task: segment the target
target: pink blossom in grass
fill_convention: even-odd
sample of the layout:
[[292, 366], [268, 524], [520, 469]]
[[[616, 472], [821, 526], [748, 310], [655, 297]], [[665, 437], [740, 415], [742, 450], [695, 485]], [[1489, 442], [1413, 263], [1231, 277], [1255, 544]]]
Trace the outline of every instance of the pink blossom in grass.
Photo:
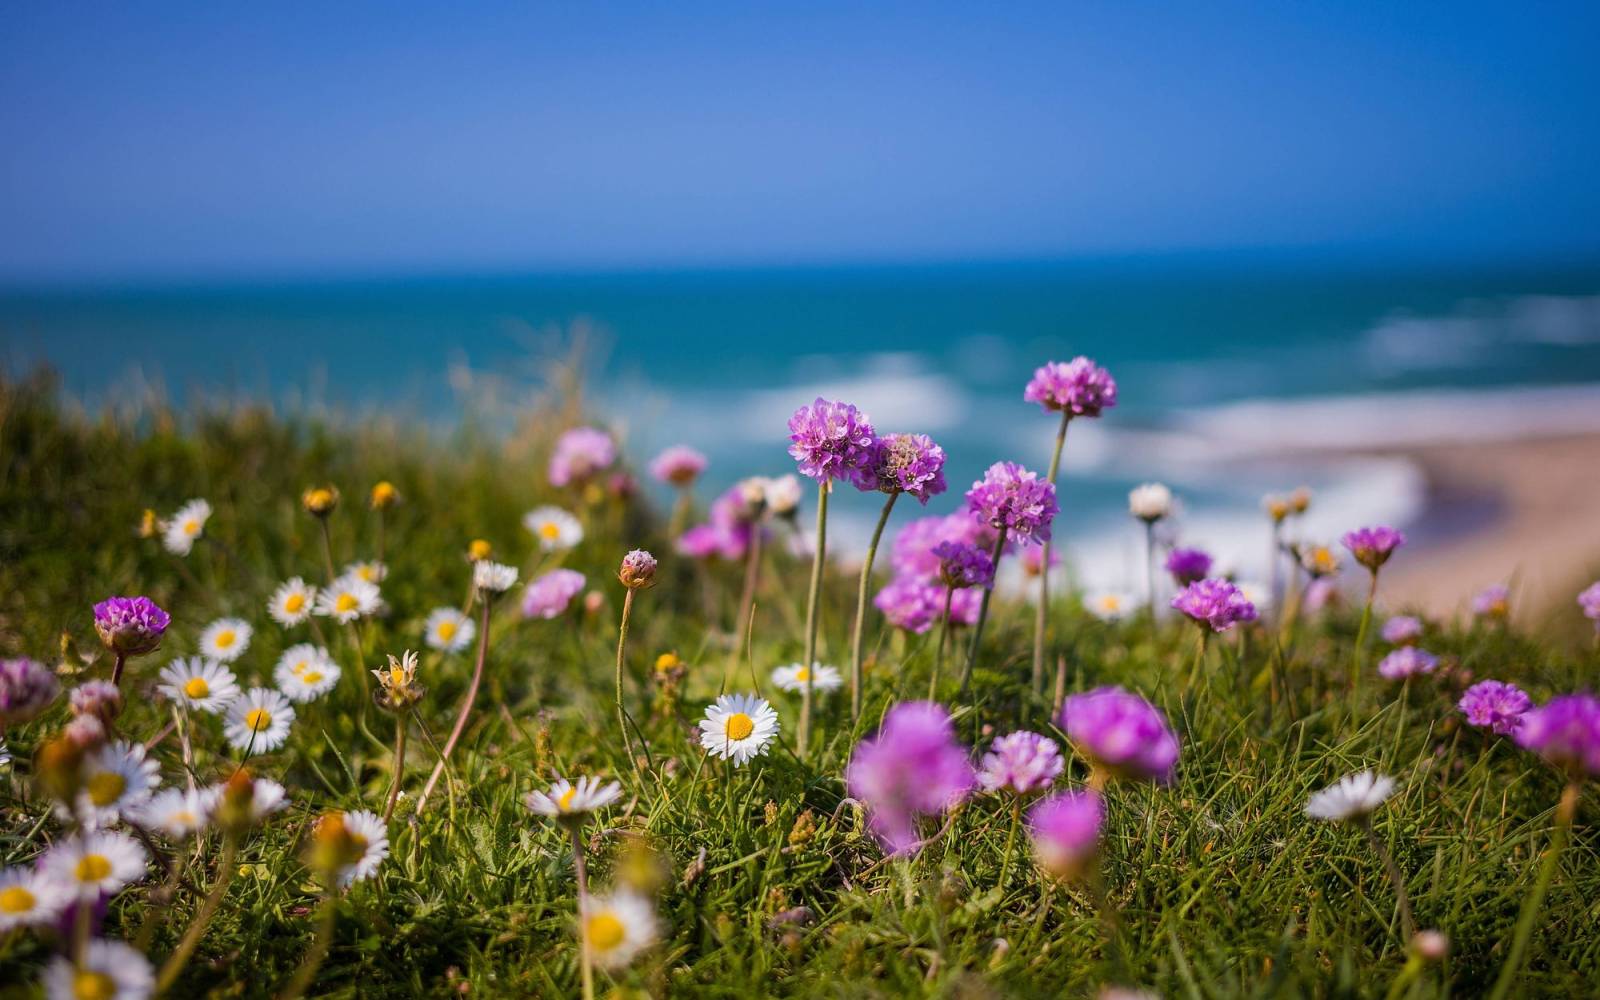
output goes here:
[[1059, 720], [1062, 730], [1078, 751], [1112, 776], [1152, 780], [1163, 784], [1170, 781], [1180, 753], [1178, 739], [1161, 711], [1139, 695], [1119, 687], [1107, 686], [1068, 697], [1062, 707]]
[[939, 815], [958, 803], [973, 789], [977, 779], [964, 748], [956, 739], [954, 726], [945, 708], [930, 701], [903, 702], [890, 710], [877, 734], [856, 745], [844, 775], [848, 793], [867, 808], [869, 828], [891, 854], [913, 853], [922, 846], [917, 825], [921, 818]]
[[1092, 790], [1084, 789], [1055, 794], [1040, 800], [1028, 810], [1028, 829], [1035, 855], [1041, 867], [1057, 878], [1072, 879], [1080, 877], [1098, 853], [1100, 837], [1104, 821], [1104, 806], [1099, 794]]
[[1457, 706], [1472, 726], [1487, 728], [1500, 735], [1510, 735], [1520, 727], [1523, 715], [1533, 706], [1530, 697], [1516, 685], [1493, 680], [1484, 680], [1473, 685], [1464, 692]]
[[1057, 742], [1034, 732], [1023, 730], [996, 738], [990, 751], [982, 757], [978, 774], [978, 783], [988, 792], [1007, 792], [1021, 797], [1046, 791], [1064, 770], [1065, 764]]

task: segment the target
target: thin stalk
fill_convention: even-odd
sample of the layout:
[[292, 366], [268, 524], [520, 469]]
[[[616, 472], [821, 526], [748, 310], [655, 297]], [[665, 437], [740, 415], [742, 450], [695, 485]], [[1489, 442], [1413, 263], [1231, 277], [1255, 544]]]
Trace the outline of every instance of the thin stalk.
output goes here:
[[337, 909], [337, 894], [330, 888], [325, 893], [324, 898], [319, 907], [319, 923], [314, 939], [294, 977], [281, 995], [280, 1000], [298, 1000], [310, 985], [325, 958], [331, 944]]
[[480, 595], [482, 607], [477, 658], [467, 694], [450, 733], [440, 754], [440, 758], [418, 799], [417, 811], [420, 815], [432, 790], [446, 768], [449, 759], [464, 730], [482, 681], [487, 652], [491, 603], [487, 594]]
[[830, 483], [824, 479], [819, 485], [816, 527], [816, 540], [807, 611], [803, 665], [807, 668], [806, 681], [802, 690], [802, 705], [797, 737], [797, 753], [803, 757], [808, 747], [812, 712], [814, 663], [815, 663], [820, 599], [826, 548], [826, 517]]
[[[861, 570], [858, 588], [858, 601], [853, 629], [851, 663], [851, 721], [859, 719], [862, 699], [862, 641], [867, 595], [877, 548], [893, 507], [900, 494], [899, 492], [890, 492], [884, 504], [872, 535]], [[806, 669], [812, 669], [809, 661]]]
[[1281, 570], [1282, 558], [1282, 530], [1281, 521], [1273, 520], [1271, 532], [1271, 547], [1269, 555], [1269, 594], [1274, 606], [1281, 608], [1285, 596], [1280, 592], [1282, 588]]
[[1580, 782], [1570, 780], [1564, 789], [1555, 814], [1556, 824], [1532, 893], [1526, 899], [1514, 929], [1512, 946], [1490, 996], [1490, 1000], [1505, 1000], [1519, 972], [1535, 921], [1568, 840], [1575, 815], [1580, 791]]
[[1362, 679], [1362, 670], [1366, 639], [1369, 629], [1379, 576], [1375, 570], [1370, 573], [1370, 581], [1356, 640], [1352, 658], [1350, 681], [1352, 707], [1359, 697]]
[[[748, 634], [753, 626], [755, 607], [755, 596], [759, 581], [762, 552], [762, 527], [758, 524], [753, 528], [746, 556], [746, 566], [739, 607], [739, 616], [736, 625], [739, 629], [739, 635]], [[740, 647], [736, 640], [724, 672], [723, 689], [725, 690], [733, 676], [740, 656]]]
[[115, 658], [111, 679], [114, 686], [120, 687], [120, 679], [125, 668], [126, 658], [125, 654], [117, 651]]
[[[1036, 611], [1030, 691], [1042, 693], [1045, 637], [1048, 614], [1048, 589], [1051, 541], [1047, 538], [1042, 545], [1038, 600]], [[1061, 420], [1055, 440], [1047, 480], [1053, 487], [1056, 482], [1060, 461], [1072, 412], [1063, 408]]]
[[409, 721], [407, 713], [402, 712], [396, 719], [396, 737], [392, 767], [393, 772], [391, 788], [388, 795], [384, 815], [385, 825], [390, 821], [395, 810], [403, 781], [404, 765]]
[[331, 586], [337, 575], [336, 573], [331, 541], [331, 530], [329, 526], [327, 517], [320, 515], [317, 519], [320, 525], [327, 578], [327, 584]]
[[593, 964], [586, 915], [589, 906], [589, 898], [585, 856], [580, 825], [572, 824], [569, 828], [572, 845], [578, 901], [582, 991], [583, 1000], [594, 1000]]
[[687, 486], [680, 487], [671, 512], [668, 529], [668, 537], [675, 540], [682, 534], [690, 513], [692, 504], [692, 486]]
[[947, 593], [943, 613], [943, 618], [938, 646], [929, 686], [928, 700], [932, 701], [936, 700], [938, 683], [940, 679], [945, 659], [947, 645], [951, 629], [951, 616], [953, 600], [954, 587], [947, 587]]
[[161, 968], [155, 987], [155, 994], [159, 995], [171, 987], [183, 970], [217, 911], [234, 874], [237, 854], [237, 838], [230, 834], [224, 837], [223, 849], [215, 880], [198, 913], [185, 932], [174, 951]]
[[1146, 609], [1153, 623], [1156, 616], [1155, 593], [1155, 520], [1145, 520], [1145, 573]]
[[1006, 886], [1022, 809], [1022, 798], [1018, 795], [1012, 795], [1012, 801], [1011, 820], [1002, 857], [1002, 866], [997, 887], [1003, 892]]
[[626, 588], [620, 619], [615, 668], [615, 705], [619, 727], [623, 735], [625, 750], [637, 777], [639, 777], [639, 767], [632, 746], [632, 740], [628, 728], [628, 721], [624, 705], [624, 692], [623, 685], [626, 642], [636, 588]]
[[[964, 667], [960, 689], [964, 696], [968, 691], [993, 593], [992, 584], [984, 593], [970, 643], [967, 661]], [[993, 564], [997, 580], [999, 565], [1007, 535], [1007, 531], [1003, 526], [999, 531], [991, 553]]]
[[1052, 717], [1058, 716], [1064, 703], [1067, 659], [1064, 653], [1058, 653], [1052, 704]]
[[386, 511], [382, 507], [377, 511], [378, 519], [377, 546], [377, 560], [380, 564], [385, 560], [386, 542]]
[[1381, 861], [1395, 890], [1398, 905], [1400, 910], [1402, 941], [1408, 944], [1415, 934], [1415, 923], [1408, 894], [1406, 890], [1402, 873], [1368, 817], [1362, 824], [1371, 848]]

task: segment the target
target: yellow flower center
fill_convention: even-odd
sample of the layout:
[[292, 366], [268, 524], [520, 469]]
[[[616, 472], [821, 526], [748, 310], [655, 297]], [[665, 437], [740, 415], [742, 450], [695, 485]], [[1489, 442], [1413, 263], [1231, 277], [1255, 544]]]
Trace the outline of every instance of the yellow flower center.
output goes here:
[[200, 530], [200, 522], [196, 519], [190, 518], [183, 523], [182, 529], [185, 534], [192, 537], [198, 534]]
[[404, 667], [391, 667], [389, 671], [389, 682], [391, 686], [398, 687], [404, 687], [406, 684], [406, 675]]
[[91, 776], [86, 783], [86, 790], [92, 804], [102, 808], [110, 805], [120, 798], [127, 786], [126, 780], [121, 774], [114, 771], [102, 771]]
[[358, 577], [366, 582], [374, 582], [377, 575], [377, 569], [370, 565], [364, 565], [358, 568], [357, 573]]
[[1120, 599], [1114, 596], [1106, 596], [1101, 599], [1100, 606], [1103, 611], [1114, 612], [1120, 609], [1121, 605]]
[[88, 970], [80, 970], [75, 973], [72, 988], [73, 1000], [113, 1000], [117, 992], [116, 982], [111, 976], [103, 972]]
[[83, 855], [78, 862], [75, 869], [75, 876], [80, 882], [91, 883], [102, 881], [112, 873], [112, 866], [109, 860], [105, 856], [96, 854]]
[[725, 727], [725, 732], [728, 739], [736, 741], [748, 738], [754, 730], [754, 722], [749, 716], [743, 713], [735, 713], [726, 720]]
[[611, 951], [621, 945], [626, 937], [626, 928], [620, 919], [611, 912], [600, 912], [588, 917], [585, 928], [592, 949], [601, 952]]
[[293, 664], [291, 668], [292, 672], [298, 676], [303, 674], [308, 668], [311, 662], [309, 659], [301, 659]]
[[208, 697], [210, 693], [209, 683], [202, 677], [193, 677], [184, 684], [183, 689], [185, 695], [192, 699], [202, 699]]
[[552, 521], [546, 521], [540, 525], [539, 533], [544, 539], [551, 540], [555, 540], [560, 536], [561, 530], [559, 525]]
[[304, 673], [299, 676], [308, 684], [314, 685], [320, 682], [324, 676], [322, 672], [313, 670]]
[[576, 786], [570, 786], [566, 791], [561, 794], [557, 800], [558, 807], [562, 812], [570, 811], [574, 799], [577, 791]]
[[235, 632], [231, 629], [226, 629], [215, 635], [214, 644], [220, 649], [227, 649], [233, 645], [237, 637]]
[[178, 826], [178, 825], [191, 826], [195, 825], [197, 821], [197, 817], [192, 811], [186, 810], [181, 810], [171, 814], [169, 818], [171, 825]]
[[449, 641], [454, 637], [458, 630], [459, 626], [455, 621], [446, 620], [439, 623], [437, 629], [437, 633], [440, 639], [444, 641]]
[[12, 886], [0, 891], [0, 913], [11, 914], [19, 914], [31, 912], [35, 908], [36, 898], [32, 892], [23, 886]]
[[261, 708], [256, 708], [247, 713], [244, 719], [245, 725], [255, 732], [260, 732], [268, 728], [272, 722], [271, 712]]
[[474, 561], [480, 561], [489, 557], [492, 551], [491, 546], [486, 540], [480, 539], [474, 539], [469, 546], [469, 558]]
[[799, 682], [805, 682], [809, 680], [811, 676], [811, 673], [809, 669], [801, 666], [796, 672], [795, 679]]
[[356, 609], [359, 603], [356, 597], [349, 593], [341, 593], [338, 597], [335, 603], [335, 610], [339, 613], [347, 613]]
[[290, 614], [295, 614], [301, 612], [305, 605], [305, 595], [297, 592], [289, 594], [285, 599], [283, 607], [285, 611]]

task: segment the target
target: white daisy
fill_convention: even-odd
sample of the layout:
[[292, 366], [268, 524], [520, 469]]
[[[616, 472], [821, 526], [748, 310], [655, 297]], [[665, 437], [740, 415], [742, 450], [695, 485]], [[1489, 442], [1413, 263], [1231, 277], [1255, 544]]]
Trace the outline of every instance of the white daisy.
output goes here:
[[60, 841], [44, 854], [38, 865], [41, 872], [66, 884], [83, 899], [95, 900], [102, 894], [114, 894], [128, 884], [144, 877], [148, 855], [144, 848], [130, 836], [119, 832], [101, 830], [70, 836]]
[[212, 513], [212, 509], [208, 502], [202, 499], [194, 499], [184, 505], [164, 525], [163, 544], [167, 551], [177, 555], [188, 555], [191, 551], [195, 540], [202, 536], [205, 525]]
[[516, 584], [518, 577], [518, 570], [514, 567], [485, 560], [475, 562], [473, 567], [474, 573], [473, 580], [475, 589], [496, 593], [504, 592]]
[[313, 612], [318, 589], [298, 576], [283, 582], [274, 592], [269, 602], [269, 615], [283, 626], [289, 627], [304, 623]]
[[753, 695], [725, 695], [706, 708], [705, 718], [700, 722], [702, 746], [712, 754], [732, 760], [736, 766], [743, 766], [752, 756], [764, 755], [779, 729], [777, 714], [766, 701]]
[[558, 551], [572, 548], [582, 541], [584, 534], [582, 525], [578, 518], [566, 510], [553, 506], [541, 506], [526, 513], [522, 523], [536, 538], [543, 551]]
[[55, 957], [46, 969], [42, 980], [48, 1000], [144, 1000], [152, 995], [155, 984], [155, 975], [150, 962], [134, 948], [120, 941], [103, 939], [89, 941], [81, 965], [64, 956]]
[[1305, 809], [1307, 816], [1330, 821], [1342, 821], [1365, 818], [1393, 794], [1396, 784], [1393, 778], [1370, 771], [1363, 771], [1346, 776], [1336, 783], [1312, 795]]
[[212, 660], [195, 657], [175, 660], [161, 670], [159, 690], [174, 700], [190, 708], [214, 714], [221, 712], [238, 694], [239, 690], [235, 676], [230, 669]]
[[32, 866], [0, 869], [0, 933], [19, 926], [48, 924], [53, 921], [72, 900], [73, 888], [61, 879], [47, 874]]
[[651, 903], [645, 898], [635, 893], [624, 890], [609, 896], [592, 897], [586, 900], [580, 911], [581, 929], [595, 964], [603, 968], [614, 969], [626, 966], [639, 952], [653, 944], [657, 935], [657, 922]]
[[244, 653], [248, 647], [252, 634], [252, 628], [247, 622], [236, 618], [221, 618], [207, 625], [201, 634], [199, 643], [201, 654], [224, 663], [231, 663]]
[[358, 810], [346, 812], [344, 818], [346, 828], [355, 843], [362, 851], [361, 857], [352, 865], [340, 872], [338, 879], [341, 887], [346, 887], [356, 881], [363, 880], [373, 875], [389, 854], [389, 842], [386, 825], [380, 817], [370, 811]]
[[1096, 591], [1085, 595], [1083, 602], [1086, 611], [1103, 621], [1112, 622], [1121, 620], [1137, 609], [1137, 603], [1131, 595], [1120, 591]]
[[457, 652], [466, 648], [475, 636], [476, 626], [471, 618], [455, 608], [438, 608], [431, 612], [425, 622], [425, 642], [431, 648], [448, 652]]
[[224, 734], [231, 746], [248, 753], [261, 753], [271, 751], [282, 745], [295, 718], [295, 711], [286, 697], [274, 689], [252, 688], [229, 704], [224, 723]]
[[568, 818], [578, 818], [611, 804], [621, 797], [622, 789], [619, 783], [614, 781], [602, 786], [596, 777], [582, 777], [574, 784], [564, 779], [557, 780], [547, 792], [534, 791], [525, 796], [524, 803], [527, 808], [538, 814], [559, 819]]
[[157, 762], [147, 758], [144, 745], [123, 741], [103, 745], [84, 760], [83, 781], [76, 802], [77, 817], [87, 826], [98, 827], [115, 823], [124, 811], [134, 809], [149, 797], [161, 781]]
[[[256, 777], [251, 780], [252, 796], [247, 819], [252, 823], [258, 823], [270, 815], [288, 807], [286, 788], [277, 782], [266, 778]], [[214, 810], [226, 793], [226, 782], [218, 782], [201, 791]]]
[[348, 577], [353, 577], [375, 585], [381, 584], [387, 575], [387, 567], [385, 563], [374, 561], [356, 561], [345, 566], [342, 575]]
[[347, 574], [340, 577], [318, 592], [315, 603], [315, 613], [325, 617], [333, 617], [341, 624], [346, 624], [362, 617], [374, 614], [378, 609], [380, 601], [379, 589], [376, 585], [357, 576]]
[[332, 657], [328, 650], [310, 643], [301, 643], [289, 647], [280, 656], [275, 667], [275, 676], [281, 676], [285, 673], [300, 674], [325, 661], [331, 661]]
[[189, 790], [178, 788], [169, 788], [154, 795], [139, 805], [133, 812], [134, 818], [139, 825], [155, 830], [172, 838], [182, 838], [204, 829], [208, 822], [218, 796], [214, 789]]
[[[339, 683], [339, 665], [326, 655], [302, 665], [298, 661], [288, 664], [280, 660], [273, 676], [284, 696], [294, 702], [314, 701], [330, 691]], [[293, 666], [302, 666], [298, 671]]]
[[842, 686], [843, 680], [840, 671], [836, 667], [819, 663], [814, 664], [814, 670], [809, 671], [798, 662], [775, 668], [771, 674], [771, 680], [774, 685], [785, 691], [798, 693], [803, 691], [809, 678], [814, 693], [828, 693]]

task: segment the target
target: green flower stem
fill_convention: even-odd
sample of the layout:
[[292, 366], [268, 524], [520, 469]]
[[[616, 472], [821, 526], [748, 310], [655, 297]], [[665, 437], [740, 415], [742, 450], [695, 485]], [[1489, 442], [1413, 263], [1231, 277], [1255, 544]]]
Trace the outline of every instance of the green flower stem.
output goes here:
[[[969, 691], [971, 679], [985, 626], [994, 589], [992, 585], [985, 590], [980, 606], [979, 615], [970, 641], [968, 657], [964, 667], [960, 689], [963, 696]], [[1007, 530], [1002, 527], [999, 531], [991, 553], [994, 570], [997, 578], [999, 564], [1007, 536]]]
[[1490, 996], [1490, 1000], [1503, 1000], [1508, 995], [1521, 967], [1534, 924], [1563, 852], [1569, 839], [1580, 792], [1580, 783], [1574, 779], [1565, 786], [1555, 814], [1556, 824], [1533, 890], [1526, 898], [1514, 930], [1511, 948]]
[[[852, 639], [851, 668], [851, 721], [859, 719], [862, 699], [862, 640], [867, 597], [875, 556], [881, 537], [900, 492], [891, 492], [884, 504], [872, 535], [861, 570], [858, 588], [858, 599]], [[812, 666], [808, 661], [805, 665], [809, 675]]]
[[813, 695], [813, 665], [815, 661], [820, 599], [826, 550], [826, 517], [830, 483], [824, 479], [819, 485], [816, 527], [816, 540], [807, 611], [803, 665], [807, 670], [806, 681], [802, 690], [802, 704], [797, 739], [797, 752], [802, 758], [806, 754], [809, 741]]
[[174, 951], [161, 968], [154, 991], [158, 996], [171, 987], [183, 970], [217, 911], [234, 874], [238, 846], [236, 836], [229, 834], [224, 837], [222, 853], [213, 885], [196, 916], [187, 929]]
[[[1045, 638], [1048, 615], [1048, 589], [1051, 542], [1048, 538], [1042, 545], [1038, 601], [1036, 610], [1031, 677], [1031, 690], [1036, 693], [1042, 693]], [[1063, 409], [1046, 480], [1054, 487], [1056, 481], [1069, 423], [1072, 414], [1070, 410]]]
[[930, 680], [928, 700], [933, 701], [937, 699], [937, 689], [944, 663], [951, 627], [951, 614], [953, 601], [954, 587], [947, 587], [947, 593], [944, 605], [943, 618], [937, 652]]
[[487, 594], [479, 595], [482, 606], [478, 650], [473, 674], [465, 697], [454, 724], [440, 754], [440, 758], [418, 798], [417, 813], [421, 813], [432, 790], [448, 765], [448, 761], [464, 730], [481, 684], [486, 661], [489, 632], [491, 602]]

